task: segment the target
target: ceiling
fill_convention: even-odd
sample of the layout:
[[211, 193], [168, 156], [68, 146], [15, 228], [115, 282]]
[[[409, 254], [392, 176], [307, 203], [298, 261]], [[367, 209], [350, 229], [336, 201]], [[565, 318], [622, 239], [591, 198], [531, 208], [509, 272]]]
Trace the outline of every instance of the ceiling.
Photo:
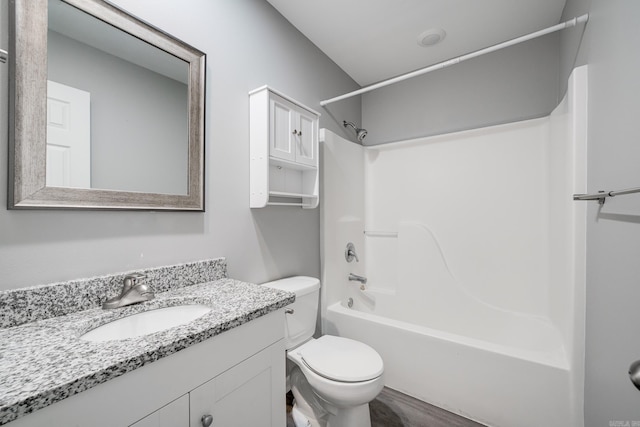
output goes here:
[[[565, 0], [319, 0], [266, 0], [359, 84], [364, 86], [458, 56], [560, 23]], [[446, 33], [444, 39], [434, 46], [422, 47], [417, 43], [418, 35], [432, 28], [442, 28]]]

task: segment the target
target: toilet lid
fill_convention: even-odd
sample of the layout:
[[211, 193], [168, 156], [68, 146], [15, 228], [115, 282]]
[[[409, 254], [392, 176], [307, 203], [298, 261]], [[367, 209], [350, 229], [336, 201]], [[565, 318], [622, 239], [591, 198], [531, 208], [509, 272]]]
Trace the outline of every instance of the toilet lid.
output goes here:
[[326, 335], [309, 342], [300, 347], [298, 351], [304, 362], [315, 372], [323, 377], [338, 381], [349, 382], [357, 382], [369, 380], [379, 377], [383, 372], [383, 361], [379, 354], [372, 348], [361, 342], [341, 337]]

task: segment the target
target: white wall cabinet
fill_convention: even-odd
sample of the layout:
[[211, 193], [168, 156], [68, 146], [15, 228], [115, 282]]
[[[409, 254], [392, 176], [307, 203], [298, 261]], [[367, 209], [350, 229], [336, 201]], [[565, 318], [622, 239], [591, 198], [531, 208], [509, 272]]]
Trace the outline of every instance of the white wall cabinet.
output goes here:
[[29, 427], [39, 425], [90, 427], [203, 427], [202, 415], [212, 415], [211, 427], [281, 427], [286, 425], [284, 321], [284, 309], [266, 315], [111, 380], [13, 421], [6, 427]]
[[320, 114], [292, 99], [266, 86], [249, 92], [250, 102], [250, 208], [261, 208], [269, 205], [292, 206], [300, 206], [304, 208], [316, 208], [319, 202], [318, 155], [318, 127]]

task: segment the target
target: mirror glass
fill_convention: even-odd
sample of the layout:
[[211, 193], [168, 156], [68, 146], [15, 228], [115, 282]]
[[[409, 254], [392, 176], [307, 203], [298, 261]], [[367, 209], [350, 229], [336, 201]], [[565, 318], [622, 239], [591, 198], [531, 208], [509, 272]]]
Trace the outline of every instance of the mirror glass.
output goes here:
[[48, 0], [47, 55], [48, 59], [46, 185], [56, 187], [89, 188], [184, 195], [188, 193], [188, 97], [189, 63], [59, 0]]
[[206, 56], [203, 52], [144, 22], [104, 0], [13, 0], [9, 2], [10, 18], [9, 45], [12, 54], [9, 58], [9, 170], [8, 209], [107, 209], [204, 211], [204, 129]]

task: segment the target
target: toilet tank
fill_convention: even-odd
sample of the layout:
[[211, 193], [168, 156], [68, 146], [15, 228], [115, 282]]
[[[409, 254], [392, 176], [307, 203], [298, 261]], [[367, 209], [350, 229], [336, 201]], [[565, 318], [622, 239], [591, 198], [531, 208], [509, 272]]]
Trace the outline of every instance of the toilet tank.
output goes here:
[[285, 343], [287, 350], [294, 348], [303, 343], [314, 335], [318, 310], [320, 282], [317, 278], [302, 276], [296, 276], [265, 283], [262, 285], [272, 288], [291, 292], [296, 294], [295, 302], [286, 308], [293, 309], [293, 313], [287, 313], [285, 317], [286, 321], [285, 326]]

